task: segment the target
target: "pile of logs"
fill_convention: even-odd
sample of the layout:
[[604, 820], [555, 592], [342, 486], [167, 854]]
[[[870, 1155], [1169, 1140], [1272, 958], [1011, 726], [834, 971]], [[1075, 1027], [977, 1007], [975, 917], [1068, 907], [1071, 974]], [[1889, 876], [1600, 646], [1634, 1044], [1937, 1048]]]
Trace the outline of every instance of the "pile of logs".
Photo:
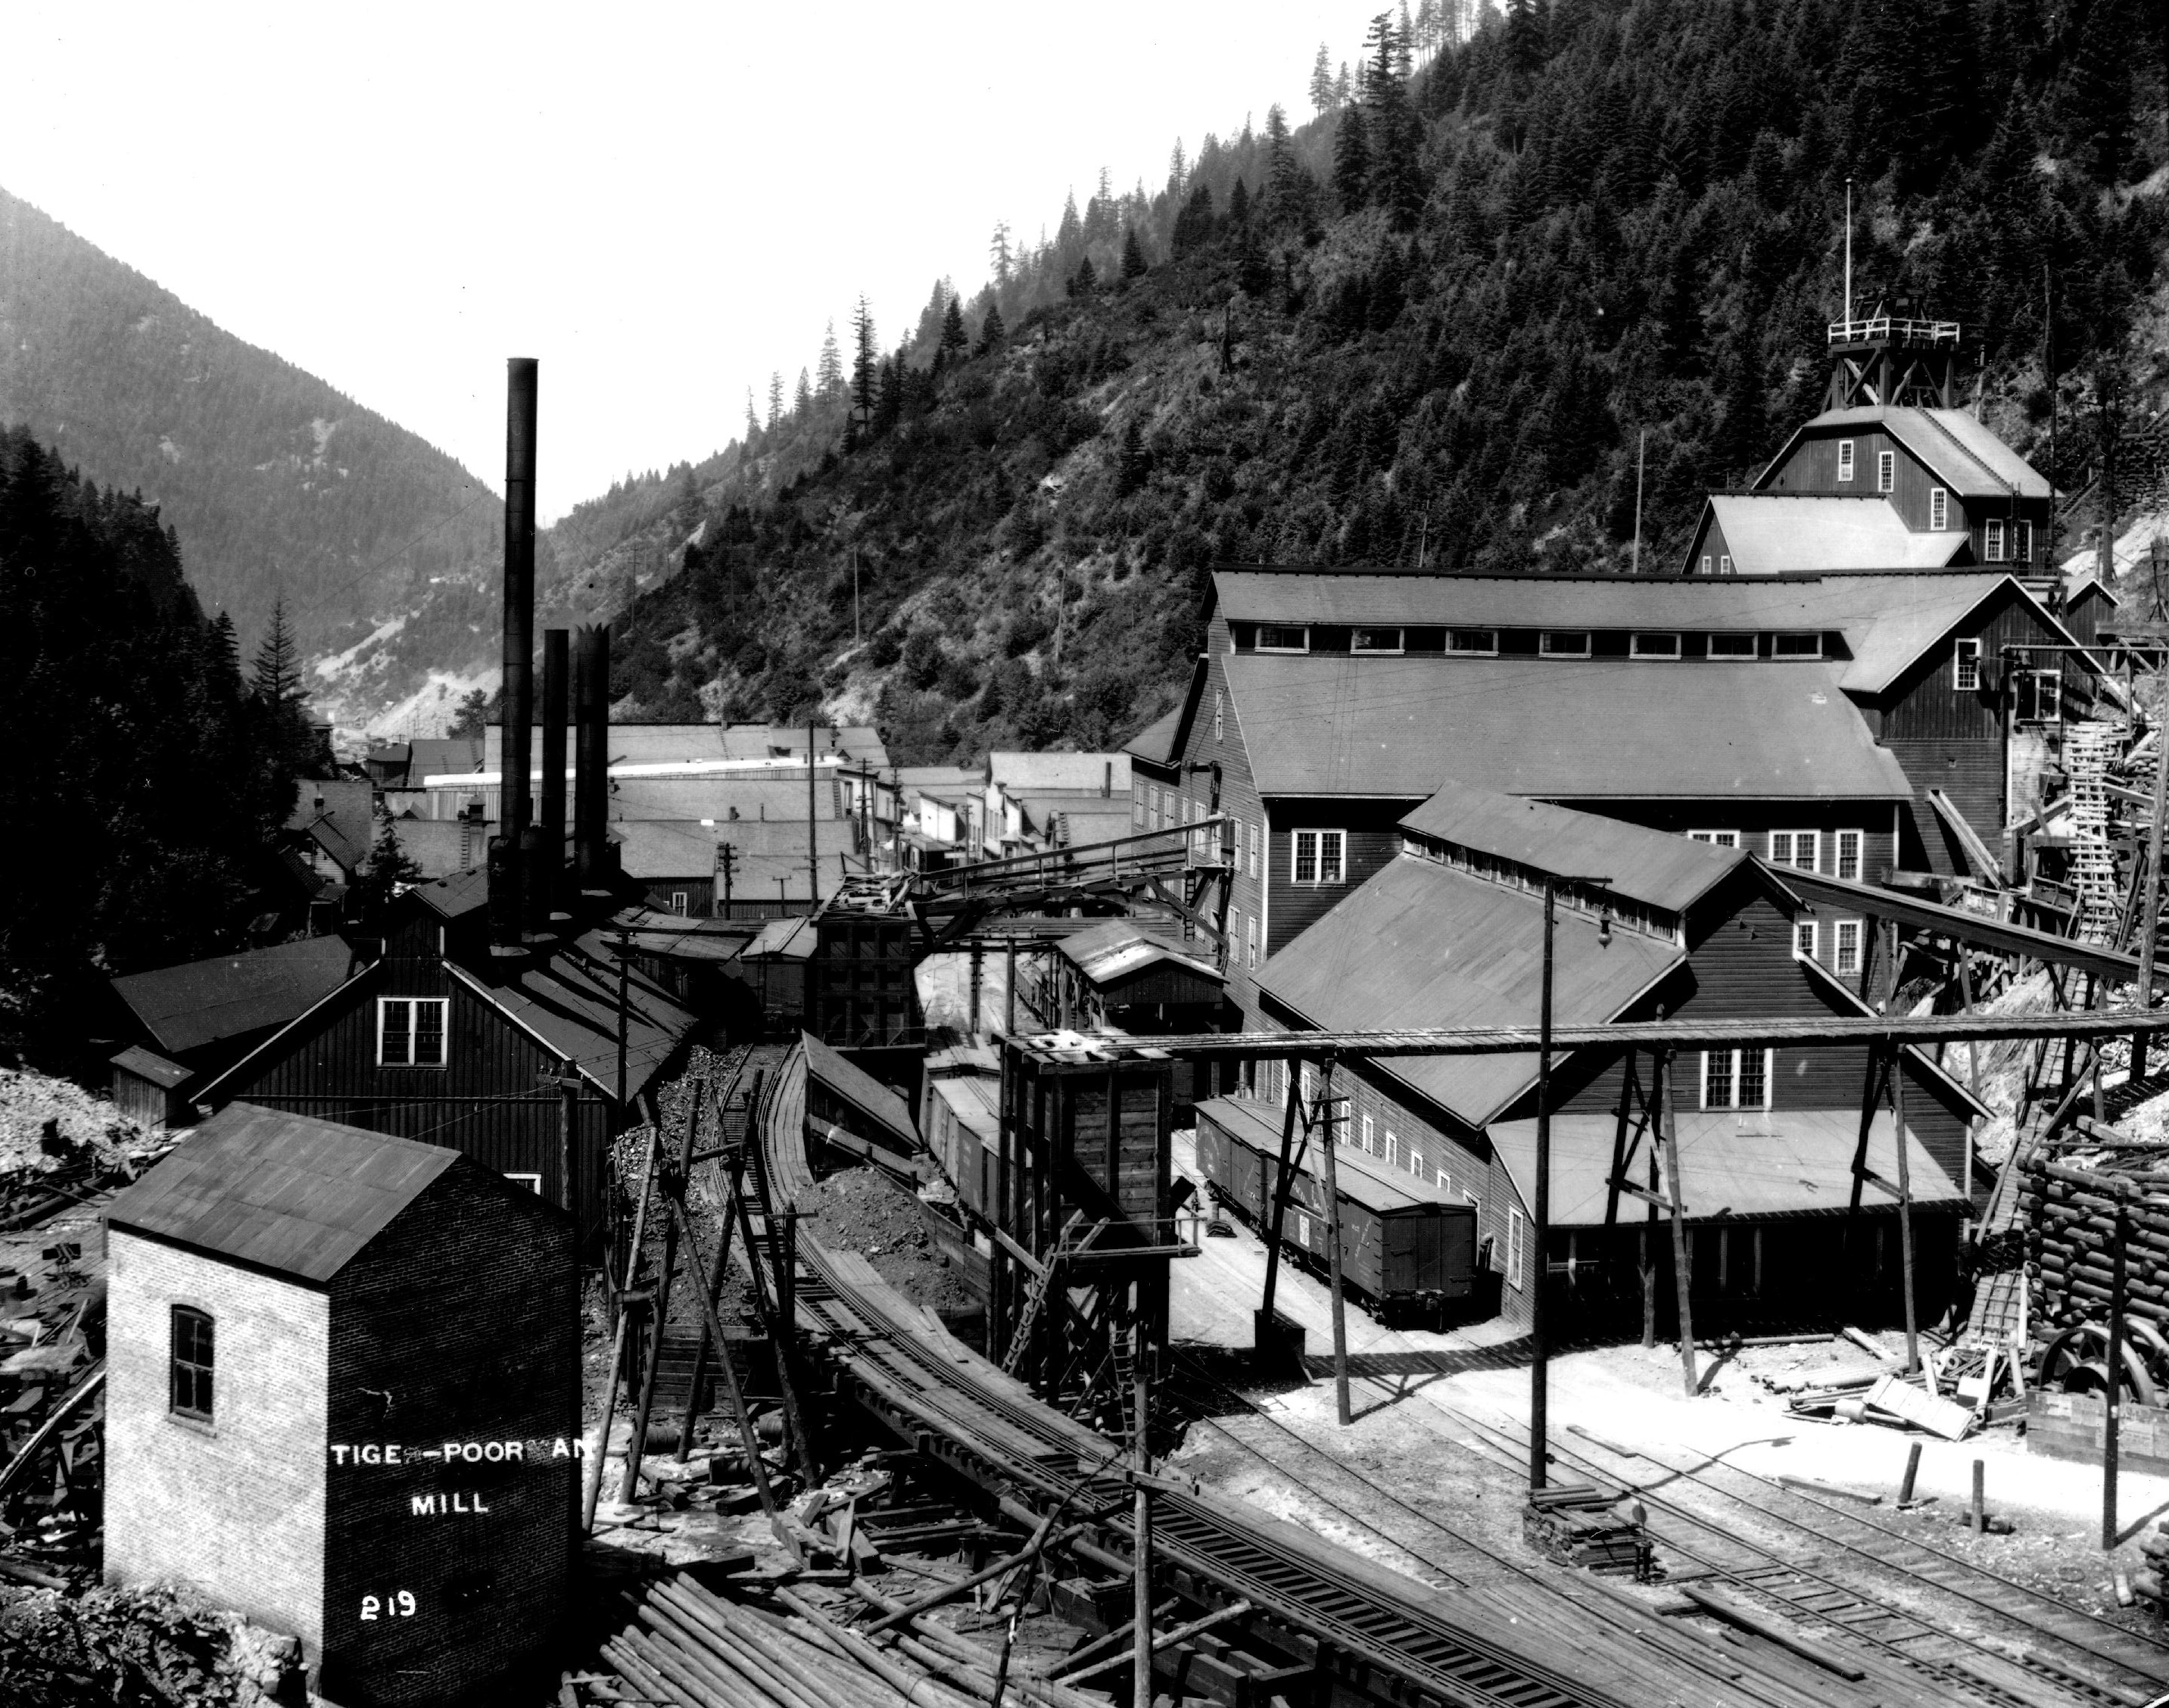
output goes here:
[[2108, 1316], [2116, 1278], [2112, 1252], [2121, 1195], [2126, 1237], [2123, 1304], [2127, 1313], [2169, 1332], [2169, 1181], [2158, 1177], [2110, 1174], [2038, 1156], [2026, 1164], [2024, 1210], [2028, 1231], [2026, 1274], [2035, 1307], [2029, 1315], [2029, 1338], [2038, 1347], [2060, 1329]]
[[[718, 1597], [687, 1574], [651, 1583], [633, 1608], [633, 1620], [603, 1648], [616, 1677], [582, 1679], [593, 1700], [606, 1703], [685, 1704], [695, 1708], [979, 1708], [1005, 1698], [1018, 1708], [1107, 1708], [1107, 1695], [1060, 1684], [922, 1615], [876, 1641], [792, 1588], [775, 1589], [776, 1609], [759, 1609]], [[907, 1606], [876, 1595], [860, 1584], [861, 1598], [890, 1612], [908, 1613]]]

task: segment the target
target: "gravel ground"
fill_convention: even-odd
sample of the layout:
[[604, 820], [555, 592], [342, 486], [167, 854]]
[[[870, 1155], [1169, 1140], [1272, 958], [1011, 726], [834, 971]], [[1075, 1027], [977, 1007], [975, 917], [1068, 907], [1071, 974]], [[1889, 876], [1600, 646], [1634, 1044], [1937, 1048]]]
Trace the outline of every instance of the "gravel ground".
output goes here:
[[882, 1170], [868, 1164], [826, 1177], [801, 1207], [819, 1212], [807, 1230], [827, 1246], [864, 1254], [883, 1279], [913, 1302], [938, 1311], [961, 1312], [978, 1309], [984, 1303], [945, 1255], [926, 1225], [927, 1213], [909, 1191]]

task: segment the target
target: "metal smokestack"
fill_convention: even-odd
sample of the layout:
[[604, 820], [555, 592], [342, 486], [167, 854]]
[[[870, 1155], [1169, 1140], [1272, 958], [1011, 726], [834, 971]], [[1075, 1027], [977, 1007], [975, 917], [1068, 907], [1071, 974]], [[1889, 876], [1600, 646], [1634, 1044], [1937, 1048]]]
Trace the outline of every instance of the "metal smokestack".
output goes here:
[[504, 606], [503, 714], [500, 774], [500, 837], [493, 841], [491, 906], [493, 949], [501, 953], [518, 953], [531, 909], [524, 904], [522, 878], [532, 870], [530, 773], [532, 766], [531, 733], [534, 713], [532, 674], [535, 488], [539, 365], [533, 357], [508, 360]]
[[543, 910], [552, 921], [566, 916], [567, 739], [570, 696], [568, 630], [555, 627], [544, 631], [542, 658], [542, 745], [540, 803], [540, 858], [533, 875], [540, 882]]
[[577, 878], [583, 890], [605, 894], [612, 887], [614, 872], [607, 841], [610, 631], [607, 625], [584, 626], [574, 637], [576, 761], [574, 814]]

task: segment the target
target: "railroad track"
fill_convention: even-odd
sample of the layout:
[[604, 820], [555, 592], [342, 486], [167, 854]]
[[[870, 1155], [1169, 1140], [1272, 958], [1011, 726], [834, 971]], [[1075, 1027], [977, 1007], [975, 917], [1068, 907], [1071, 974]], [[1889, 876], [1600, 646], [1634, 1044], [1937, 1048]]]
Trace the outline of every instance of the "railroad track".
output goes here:
[[[1730, 1466], [1719, 1467], [1756, 1485], [1753, 1500], [1723, 1486], [1706, 1468], [1677, 1465], [1654, 1454], [1635, 1454], [1672, 1480], [1692, 1482], [1804, 1539], [1809, 1545], [1757, 1542], [1736, 1528], [1642, 1486], [1644, 1479], [1618, 1467], [1630, 1458], [1591, 1442], [1586, 1451], [1553, 1438], [1550, 1458], [1564, 1470], [1633, 1490], [1652, 1514], [1651, 1529], [1665, 1550], [1809, 1625], [1825, 1625], [1953, 1686], [2029, 1708], [2048, 1700], [2122, 1708], [2140, 1708], [2169, 1689], [2169, 1648], [2073, 1604], [2033, 1589], [1804, 1492]], [[1527, 1462], [1527, 1433], [1432, 1401], [1458, 1425], [1490, 1443], [1494, 1461], [1519, 1475]], [[1909, 1583], [1922, 1605], [1908, 1607], [1859, 1575], [1863, 1569]], [[1967, 1637], [1952, 1627], [1954, 1616], [1979, 1627], [1980, 1637]], [[1809, 1522], [1788, 1508], [1815, 1510], [1825, 1522]]]

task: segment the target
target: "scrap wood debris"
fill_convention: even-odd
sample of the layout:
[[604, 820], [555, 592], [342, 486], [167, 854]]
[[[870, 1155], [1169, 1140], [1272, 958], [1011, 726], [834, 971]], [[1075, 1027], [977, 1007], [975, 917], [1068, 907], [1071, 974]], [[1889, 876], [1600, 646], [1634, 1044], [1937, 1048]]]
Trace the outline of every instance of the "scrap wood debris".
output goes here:
[[199, 1708], [247, 1708], [301, 1701], [301, 1654], [296, 1640], [250, 1625], [237, 1615], [210, 1608], [168, 1587], [93, 1589], [74, 1598], [41, 1589], [0, 1593], [0, 1700], [13, 1708], [73, 1708], [93, 1702], [120, 1708], [167, 1708], [183, 1703]]

